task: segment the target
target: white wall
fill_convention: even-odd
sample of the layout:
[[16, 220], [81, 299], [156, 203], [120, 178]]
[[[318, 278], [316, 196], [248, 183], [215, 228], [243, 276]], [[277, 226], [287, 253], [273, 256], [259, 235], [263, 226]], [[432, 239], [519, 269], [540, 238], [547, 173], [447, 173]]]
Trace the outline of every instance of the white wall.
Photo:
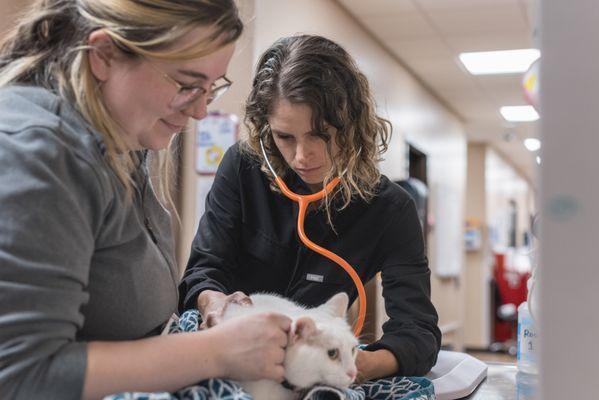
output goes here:
[[22, 15], [27, 6], [29, 6], [32, 2], [32, 0], [0, 0], [0, 37], [7, 33], [15, 24], [16, 18]]

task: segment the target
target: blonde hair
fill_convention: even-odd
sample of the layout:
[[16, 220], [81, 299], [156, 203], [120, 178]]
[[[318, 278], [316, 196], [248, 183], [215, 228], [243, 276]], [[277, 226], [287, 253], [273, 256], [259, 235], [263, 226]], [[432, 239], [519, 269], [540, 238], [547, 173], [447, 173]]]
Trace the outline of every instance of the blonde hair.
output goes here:
[[[99, 92], [99, 84], [92, 73], [86, 54], [92, 48], [86, 44], [91, 32], [102, 29], [111, 37], [117, 47], [125, 49], [131, 58], [144, 57], [168, 60], [186, 60], [204, 56], [236, 40], [244, 29], [233, 0], [37, 0], [0, 46], [0, 87], [12, 84], [34, 85], [48, 89], [70, 102], [80, 112], [90, 125], [103, 135], [106, 146], [106, 155], [108, 162], [130, 195], [132, 183], [131, 174], [138, 163], [135, 154], [127, 148], [118, 125], [108, 111]], [[152, 154], [151, 168], [156, 169], [158, 178], [157, 194], [163, 204], [176, 212], [171, 194], [175, 174], [173, 141], [168, 149]], [[173, 49], [173, 44], [196, 27], [208, 27], [210, 34], [186, 47]]]
[[340, 183], [331, 196], [326, 197], [324, 204], [331, 227], [331, 207], [341, 210], [349, 205], [353, 198], [360, 198], [367, 202], [374, 197], [381, 176], [376, 164], [387, 149], [392, 129], [390, 122], [378, 116], [367, 78], [363, 75], [350, 55], [339, 45], [324, 37], [309, 35], [280, 38], [262, 55], [258, 63], [251, 91], [246, 103], [246, 113], [245, 120], [249, 133], [242, 150], [261, 160], [262, 170], [270, 177], [273, 190], [278, 191], [273, 182], [274, 178], [263, 159], [260, 147], [262, 137], [269, 160], [278, 175], [285, 176], [290, 169], [275, 145], [268, 123], [268, 117], [279, 100], [283, 99], [296, 104], [305, 104], [311, 108], [313, 127], [319, 132], [326, 132], [326, 124], [338, 129], [335, 138], [339, 151], [333, 157], [328, 135], [323, 134], [322, 138], [327, 144], [327, 149], [332, 161], [332, 168], [324, 179], [323, 186], [336, 176], [340, 176]]

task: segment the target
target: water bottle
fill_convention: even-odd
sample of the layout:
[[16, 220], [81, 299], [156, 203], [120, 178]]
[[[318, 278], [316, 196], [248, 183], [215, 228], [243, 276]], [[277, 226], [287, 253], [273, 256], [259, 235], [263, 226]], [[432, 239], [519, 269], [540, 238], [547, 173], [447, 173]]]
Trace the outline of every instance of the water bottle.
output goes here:
[[521, 372], [519, 371], [516, 375], [516, 400], [537, 400], [538, 376]]
[[530, 313], [527, 302], [523, 302], [518, 308], [518, 322], [517, 355], [517, 366], [519, 371], [526, 374], [538, 374], [538, 346], [537, 333], [535, 329], [534, 322]]

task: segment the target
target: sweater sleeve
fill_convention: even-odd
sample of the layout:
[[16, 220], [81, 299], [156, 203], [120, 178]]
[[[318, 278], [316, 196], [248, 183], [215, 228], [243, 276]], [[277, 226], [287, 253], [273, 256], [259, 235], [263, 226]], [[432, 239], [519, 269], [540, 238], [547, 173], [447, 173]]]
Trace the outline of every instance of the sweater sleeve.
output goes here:
[[237, 253], [239, 246], [241, 226], [241, 210], [239, 190], [239, 173], [241, 158], [238, 145], [234, 145], [226, 153], [217, 171], [212, 187], [207, 196], [206, 201], [205, 212], [199, 223], [198, 229], [193, 241], [189, 260], [183, 277], [179, 287], [179, 311], [198, 307], [196, 303], [198, 295], [203, 291], [208, 289], [230, 294], [233, 281], [234, 273], [238, 266]]
[[408, 376], [423, 376], [434, 366], [441, 343], [441, 333], [437, 325], [438, 321], [437, 313], [430, 299], [430, 272], [424, 250], [423, 236], [414, 203], [411, 198], [390, 221], [380, 246], [382, 271], [381, 272], [385, 310], [390, 319], [383, 324], [383, 336], [376, 342], [368, 346], [367, 350], [387, 349], [395, 355], [399, 365], [399, 375]]
[[86, 344], [76, 340], [77, 331], [83, 326], [83, 317], [80, 309], [88, 300], [86, 289], [90, 264], [94, 251], [95, 227], [99, 226], [103, 199], [106, 195], [100, 188], [99, 180], [92, 167], [54, 132], [46, 128], [33, 127], [17, 133], [0, 132], [0, 255], [0, 398], [37, 399], [77, 399], [81, 397], [86, 367]]

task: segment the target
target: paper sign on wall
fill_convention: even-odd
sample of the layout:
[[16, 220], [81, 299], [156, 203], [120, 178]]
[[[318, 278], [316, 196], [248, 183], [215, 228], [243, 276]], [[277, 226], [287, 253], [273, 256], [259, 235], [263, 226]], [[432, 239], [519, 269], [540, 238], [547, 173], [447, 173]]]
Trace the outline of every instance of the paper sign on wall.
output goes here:
[[196, 130], [196, 148], [195, 163], [197, 173], [203, 175], [214, 175], [227, 149], [237, 141], [239, 124], [237, 115], [217, 112], [211, 112], [203, 119], [198, 122]]

